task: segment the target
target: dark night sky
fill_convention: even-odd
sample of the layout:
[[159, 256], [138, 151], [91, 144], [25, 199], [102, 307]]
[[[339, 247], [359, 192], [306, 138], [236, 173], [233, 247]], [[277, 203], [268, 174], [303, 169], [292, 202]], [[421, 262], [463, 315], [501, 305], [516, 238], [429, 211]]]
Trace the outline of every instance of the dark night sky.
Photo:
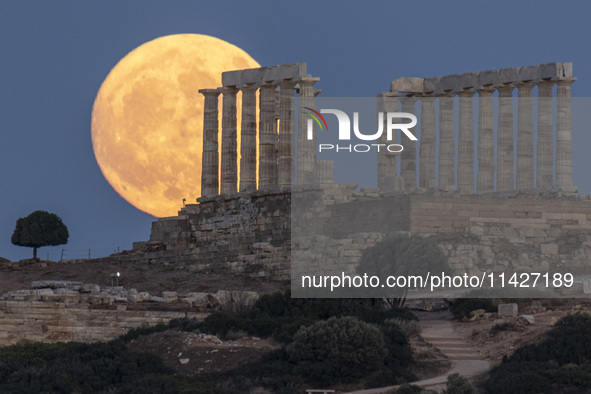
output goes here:
[[[10, 239], [16, 219], [40, 208], [57, 213], [69, 227], [71, 234], [65, 257], [84, 257], [90, 247], [95, 255], [105, 255], [117, 248], [130, 249], [133, 241], [147, 240], [153, 218], [133, 207], [114, 192], [102, 175], [93, 155], [90, 131], [90, 119], [93, 101], [104, 78], [118, 61], [137, 46], [160, 36], [182, 33], [206, 34], [223, 39], [245, 50], [263, 66], [307, 61], [309, 73], [322, 79], [317, 86], [329, 97], [375, 97], [376, 93], [388, 90], [391, 80], [403, 76], [431, 76], [560, 61], [572, 61], [578, 81], [573, 85], [573, 96], [586, 97], [591, 89], [591, 54], [589, 50], [591, 3], [582, 1], [507, 1], [485, 2], [463, 1], [300, 1], [288, 2], [266, 1], [103, 1], [99, 2], [22, 0], [0, 2], [0, 255], [14, 260], [31, 256], [31, 250], [11, 245]], [[589, 145], [589, 135], [575, 129], [575, 182], [583, 193], [591, 193], [591, 183], [585, 175], [589, 163], [584, 146]], [[42, 248], [39, 256], [58, 260], [62, 247]]]

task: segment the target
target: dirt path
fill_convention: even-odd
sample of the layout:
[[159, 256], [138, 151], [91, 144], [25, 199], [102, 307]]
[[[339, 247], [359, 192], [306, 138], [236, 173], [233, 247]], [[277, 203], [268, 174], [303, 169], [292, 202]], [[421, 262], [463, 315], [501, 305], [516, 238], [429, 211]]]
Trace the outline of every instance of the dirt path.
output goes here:
[[[444, 387], [448, 375], [455, 373], [459, 373], [463, 376], [470, 377], [484, 372], [490, 368], [489, 362], [483, 359], [473, 347], [461, 336], [456, 333], [453, 326], [451, 313], [448, 310], [443, 312], [416, 313], [421, 322], [422, 331], [421, 335], [425, 341], [429, 342], [449, 358], [452, 362], [452, 368], [443, 375], [411, 383], [411, 384], [438, 391]], [[391, 386], [380, 388], [364, 390], [352, 392], [349, 394], [376, 394], [385, 393], [399, 386]]]

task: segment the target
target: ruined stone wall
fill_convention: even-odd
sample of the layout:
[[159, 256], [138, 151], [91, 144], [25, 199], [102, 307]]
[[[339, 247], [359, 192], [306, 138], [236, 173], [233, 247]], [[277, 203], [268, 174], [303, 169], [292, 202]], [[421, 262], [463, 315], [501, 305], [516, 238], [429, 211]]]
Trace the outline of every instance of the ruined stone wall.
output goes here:
[[33, 289], [21, 290], [5, 293], [0, 296], [0, 347], [26, 341], [56, 342], [63, 341], [80, 341], [87, 342], [111, 340], [134, 328], [166, 323], [175, 318], [195, 318], [201, 320], [210, 313], [222, 309], [229, 309], [251, 305], [259, 298], [257, 293], [245, 291], [219, 291], [215, 294], [197, 293], [178, 294], [174, 292], [162, 292], [162, 296], [154, 296], [147, 293], [121, 287], [100, 287], [95, 284], [85, 284], [69, 281], [36, 281], [32, 283]]
[[327, 275], [338, 274], [344, 270], [348, 275], [354, 273], [362, 255], [363, 250], [381, 240], [386, 233], [404, 231], [435, 237], [451, 266], [458, 273], [481, 274], [485, 272], [560, 272], [585, 273], [591, 259], [591, 201], [588, 196], [575, 194], [558, 196], [553, 192], [515, 192], [511, 194], [491, 194], [484, 196], [434, 192], [383, 194], [368, 191], [352, 194], [349, 201], [331, 204], [315, 215], [311, 214], [304, 219], [307, 224], [312, 217], [316, 217], [315, 231], [321, 236], [305, 237], [310, 230], [299, 231], [302, 238], [295, 245], [305, 252], [304, 271]]
[[139, 261], [169, 263], [198, 272], [225, 272], [235, 274], [244, 274], [256, 277], [267, 277], [278, 280], [289, 279], [289, 259], [291, 235], [289, 218], [291, 205], [291, 193], [278, 191], [274, 193], [256, 192], [206, 198], [201, 198], [199, 204], [189, 205], [183, 208], [178, 217], [161, 219], [153, 224], [149, 243], [134, 243], [134, 252], [120, 257], [124, 261]]
[[497, 270], [520, 271], [547, 271], [552, 268], [583, 269], [591, 257], [591, 202], [589, 196], [548, 191], [519, 192], [472, 195], [432, 191], [381, 194], [374, 190], [355, 191], [355, 184], [334, 184], [296, 189], [292, 193], [280, 192], [263, 194], [256, 192], [202, 199], [200, 204], [186, 206], [178, 217], [162, 219], [154, 223], [150, 242], [137, 244], [133, 253], [117, 256], [123, 261], [161, 262], [174, 264], [192, 271], [239, 274], [283, 280], [290, 278], [291, 229], [298, 230], [297, 220], [291, 217], [292, 200], [305, 196], [309, 201], [309, 210], [302, 217], [306, 223], [314, 223], [314, 231], [303, 235], [296, 246], [311, 250], [306, 258], [317, 273], [329, 273], [344, 266], [353, 273], [363, 250], [379, 241], [385, 233], [403, 231], [436, 236], [452, 267], [459, 272], [478, 273]]

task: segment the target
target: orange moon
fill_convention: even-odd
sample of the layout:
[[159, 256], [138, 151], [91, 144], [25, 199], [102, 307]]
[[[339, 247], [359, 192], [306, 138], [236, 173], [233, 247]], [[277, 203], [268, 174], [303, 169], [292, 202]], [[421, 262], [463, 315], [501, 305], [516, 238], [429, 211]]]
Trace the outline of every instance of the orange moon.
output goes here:
[[203, 119], [203, 97], [197, 90], [208, 88], [217, 88], [221, 86], [221, 72], [261, 66], [243, 50], [227, 42], [210, 36], [193, 34], [182, 34], [161, 37], [143, 44], [124, 57], [110, 72], [100, 88], [93, 106], [91, 130], [94, 153], [99, 166], [106, 179], [118, 194], [135, 207], [156, 217], [175, 216], [182, 206], [182, 199], [192, 202], [201, 195], [201, 174]]

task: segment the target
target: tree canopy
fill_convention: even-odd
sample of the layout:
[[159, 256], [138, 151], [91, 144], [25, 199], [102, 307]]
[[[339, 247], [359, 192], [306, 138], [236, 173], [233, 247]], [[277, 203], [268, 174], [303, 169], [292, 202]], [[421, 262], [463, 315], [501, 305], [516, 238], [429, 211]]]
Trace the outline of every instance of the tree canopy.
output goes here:
[[[447, 273], [451, 271], [447, 261], [447, 257], [441, 251], [435, 239], [424, 237], [418, 234], [392, 233], [387, 235], [375, 245], [364, 250], [356, 272], [385, 278], [391, 276], [408, 276], [412, 275], [425, 276], [428, 272]], [[387, 289], [387, 295], [396, 295], [400, 297], [395, 304], [403, 305], [408, 288]]]
[[60, 217], [53, 213], [40, 210], [32, 213], [26, 217], [17, 219], [16, 227], [12, 236], [11, 241], [14, 245], [34, 248], [34, 258], [37, 258], [37, 248], [45, 246], [54, 246], [64, 244], [68, 242], [69, 233], [67, 228], [62, 221]]

